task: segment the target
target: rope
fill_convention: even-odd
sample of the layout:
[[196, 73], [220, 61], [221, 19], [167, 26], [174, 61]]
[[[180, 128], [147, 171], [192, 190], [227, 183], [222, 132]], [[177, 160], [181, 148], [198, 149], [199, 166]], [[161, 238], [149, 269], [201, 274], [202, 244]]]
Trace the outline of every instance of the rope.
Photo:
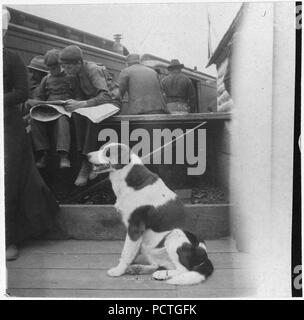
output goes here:
[[203, 122], [201, 123], [195, 127], [187, 131], [181, 135], [175, 138], [169, 142], [158, 148], [154, 150], [148, 154], [142, 157], [141, 160], [142, 160], [159, 151], [169, 145], [183, 137], [195, 130], [204, 125], [207, 122]]

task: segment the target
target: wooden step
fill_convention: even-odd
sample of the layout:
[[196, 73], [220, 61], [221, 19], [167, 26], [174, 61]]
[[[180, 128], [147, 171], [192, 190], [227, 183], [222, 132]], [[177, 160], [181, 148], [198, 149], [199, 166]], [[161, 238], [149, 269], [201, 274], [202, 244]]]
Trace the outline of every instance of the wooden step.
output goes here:
[[[120, 219], [119, 215], [116, 211], [113, 205], [61, 205], [61, 218], [65, 223], [68, 235], [73, 239], [84, 240], [120, 240], [124, 239], [126, 233], [125, 228]], [[194, 205], [186, 204], [186, 229], [196, 234], [200, 240], [209, 239], [218, 239], [230, 235], [229, 221], [229, 204], [214, 204], [210, 205], [202, 204], [196, 204]]]

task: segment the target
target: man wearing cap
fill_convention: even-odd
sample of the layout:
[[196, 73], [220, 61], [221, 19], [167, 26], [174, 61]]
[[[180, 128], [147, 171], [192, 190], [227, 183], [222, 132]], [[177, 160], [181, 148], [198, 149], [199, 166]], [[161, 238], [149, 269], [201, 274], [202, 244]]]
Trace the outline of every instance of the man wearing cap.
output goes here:
[[182, 73], [182, 69], [184, 65], [180, 63], [178, 59], [173, 59], [168, 67], [169, 75], [162, 79], [162, 87], [166, 96], [167, 106], [170, 113], [179, 114], [187, 114], [190, 109], [194, 108], [195, 104], [195, 93], [193, 85], [191, 80], [187, 76]]
[[[38, 158], [36, 164], [38, 168], [44, 168], [47, 164], [47, 155], [51, 145], [52, 145], [51, 138], [55, 140], [55, 144], [56, 150], [60, 158], [59, 168], [69, 168], [70, 166], [69, 154], [71, 141], [70, 132], [70, 123], [69, 117], [65, 115], [61, 115], [58, 119], [47, 122], [39, 121], [32, 119], [31, 122], [31, 132], [34, 148]], [[75, 77], [69, 76], [62, 69], [59, 63], [59, 57], [60, 51], [56, 49], [48, 50], [44, 57], [44, 62], [50, 72], [50, 73], [43, 78], [40, 85], [37, 90], [35, 98], [42, 101], [68, 100], [77, 96], [77, 85]]]
[[37, 89], [39, 86], [43, 77], [48, 73], [48, 69], [46, 65], [44, 63], [44, 56], [38, 55], [33, 58], [30, 62], [30, 63], [27, 67], [29, 71], [30, 75], [30, 90], [29, 97], [30, 99], [35, 98], [36, 92], [37, 94]]
[[[119, 105], [119, 101], [112, 99], [101, 67], [94, 63], [84, 60], [82, 51], [77, 45], [70, 45], [62, 50], [60, 54], [60, 61], [61, 65], [67, 74], [75, 76], [79, 83], [80, 91], [77, 100], [73, 99], [67, 100], [66, 110], [72, 112], [79, 108], [87, 108], [107, 103], [113, 103]], [[87, 159], [87, 154], [97, 149], [97, 141], [99, 128], [98, 124], [93, 123], [87, 118], [73, 112], [72, 116], [75, 126], [77, 149], [82, 156], [82, 161], [81, 168], [75, 183], [76, 186], [81, 186], [86, 185], [89, 178], [94, 178], [93, 174], [90, 175], [90, 170], [91, 168]]]
[[165, 102], [162, 95], [160, 84], [156, 71], [140, 63], [140, 56], [137, 54], [129, 54], [126, 59], [127, 67], [121, 71], [119, 78], [119, 87], [121, 99], [127, 91], [128, 95], [128, 106], [122, 109], [122, 114], [148, 114], [167, 113]]

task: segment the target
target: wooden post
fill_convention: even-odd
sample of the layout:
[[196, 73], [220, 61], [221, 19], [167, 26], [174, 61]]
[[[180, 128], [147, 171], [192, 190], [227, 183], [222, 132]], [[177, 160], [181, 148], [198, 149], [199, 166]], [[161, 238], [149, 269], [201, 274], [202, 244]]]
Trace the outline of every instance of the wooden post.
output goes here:
[[254, 271], [258, 279], [258, 294], [262, 296], [289, 296], [291, 287], [290, 260], [291, 225], [292, 209], [292, 176], [294, 88], [295, 31], [294, 26], [294, 3], [249, 3], [244, 6], [243, 21], [237, 35], [237, 40], [234, 49], [232, 80], [232, 95], [235, 106], [232, 123], [232, 152], [234, 159], [232, 160], [231, 183], [233, 210], [233, 228], [238, 248], [242, 250], [250, 251], [254, 257]]

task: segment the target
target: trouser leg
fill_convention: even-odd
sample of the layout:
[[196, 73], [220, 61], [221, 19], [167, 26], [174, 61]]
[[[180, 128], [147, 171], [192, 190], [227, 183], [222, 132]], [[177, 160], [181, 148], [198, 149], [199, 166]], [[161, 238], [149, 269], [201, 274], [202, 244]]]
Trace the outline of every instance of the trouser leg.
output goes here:
[[57, 153], [59, 151], [69, 152], [70, 150], [71, 141], [70, 128], [69, 118], [68, 117], [63, 115], [56, 120], [55, 121], [53, 129], [53, 134], [55, 141], [56, 149]]
[[82, 153], [84, 137], [85, 137], [85, 118], [76, 113], [72, 113], [72, 119], [74, 126], [75, 133], [76, 147], [78, 152], [81, 153]]
[[[13, 125], [7, 125], [4, 121], [4, 184], [5, 198], [4, 196], [5, 204], [5, 230], [6, 246], [14, 244], [19, 244], [19, 233], [18, 231], [20, 227], [20, 199], [22, 187], [24, 179], [24, 171], [20, 168], [28, 163], [24, 163], [24, 140], [22, 139], [22, 135], [19, 129], [16, 130]], [[21, 121], [19, 121], [18, 125], [22, 125]]]
[[[78, 152], [82, 155], [82, 164], [77, 178], [74, 185], [81, 186], [86, 184], [89, 178], [91, 167], [87, 159], [87, 155], [89, 152], [96, 151], [97, 147], [97, 143], [99, 128], [98, 124], [93, 123], [88, 119], [78, 114], [72, 114], [72, 120], [75, 128], [75, 132], [77, 148]], [[93, 175], [90, 179], [94, 179]]]
[[6, 165], [5, 180], [5, 213], [6, 245], [8, 246], [12, 244], [18, 244], [18, 219], [19, 219], [18, 215], [20, 208], [20, 189], [19, 187], [20, 181], [17, 176], [14, 172], [14, 168], [12, 168], [8, 165]]
[[99, 128], [98, 124], [93, 123], [89, 119], [78, 114], [72, 114], [72, 121], [74, 122], [75, 132], [76, 137], [77, 149], [82, 155], [86, 156], [89, 152], [96, 151], [97, 147], [98, 132], [99, 132], [98, 128]]
[[48, 123], [39, 121], [32, 119], [31, 122], [31, 135], [33, 143], [34, 149], [36, 151], [49, 150], [50, 146], [48, 134], [48, 128], [49, 124]]
[[85, 135], [82, 152], [83, 155], [87, 155], [89, 153], [97, 150], [98, 129], [98, 124], [96, 124], [87, 119]]

